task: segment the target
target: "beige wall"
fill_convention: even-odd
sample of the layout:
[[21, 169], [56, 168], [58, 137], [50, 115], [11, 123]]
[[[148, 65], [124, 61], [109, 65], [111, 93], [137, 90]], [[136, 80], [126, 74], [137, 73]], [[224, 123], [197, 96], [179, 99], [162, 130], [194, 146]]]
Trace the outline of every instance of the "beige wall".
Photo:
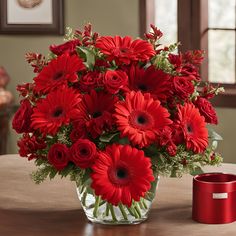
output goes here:
[[[75, 28], [80, 27], [87, 22], [91, 22], [96, 30], [102, 34], [119, 34], [124, 35], [128, 34], [132, 36], [138, 36], [138, 0], [73, 0], [65, 0], [65, 25]], [[15, 36], [5, 35], [7, 36], [0, 35], [0, 65], [3, 65], [8, 71], [12, 79], [8, 89], [17, 97], [15, 89], [16, 85], [20, 83], [30, 81], [33, 77], [32, 69], [24, 60], [24, 53], [31, 51], [47, 54], [49, 44], [62, 42], [62, 37], [54, 36], [37, 36], [21, 35]], [[236, 162], [236, 156], [234, 151], [235, 141], [236, 127], [235, 123], [236, 119], [236, 109], [217, 109], [219, 116], [220, 124], [216, 129], [224, 138], [219, 147], [219, 151], [221, 151], [226, 162]], [[11, 132], [9, 139], [10, 139], [8, 150], [9, 153], [16, 153], [16, 140], [15, 133]]]

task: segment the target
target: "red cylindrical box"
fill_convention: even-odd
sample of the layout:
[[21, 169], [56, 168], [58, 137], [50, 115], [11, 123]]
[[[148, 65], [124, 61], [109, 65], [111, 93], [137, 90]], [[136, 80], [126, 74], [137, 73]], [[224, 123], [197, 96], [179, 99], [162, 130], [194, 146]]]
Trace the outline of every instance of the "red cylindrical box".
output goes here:
[[236, 221], [236, 175], [231, 174], [219, 173], [209, 173], [205, 174], [198, 175], [193, 178], [193, 187], [192, 218], [196, 221], [203, 223], [210, 224], [219, 224], [228, 223]]

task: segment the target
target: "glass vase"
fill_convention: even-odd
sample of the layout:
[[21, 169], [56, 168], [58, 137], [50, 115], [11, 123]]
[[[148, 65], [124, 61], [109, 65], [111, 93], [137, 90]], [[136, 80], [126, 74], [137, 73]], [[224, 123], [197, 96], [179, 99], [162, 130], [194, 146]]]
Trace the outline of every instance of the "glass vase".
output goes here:
[[116, 225], [119, 224], [138, 224], [146, 220], [148, 217], [149, 212], [156, 193], [156, 190], [159, 182], [159, 178], [158, 176], [152, 184], [151, 188], [146, 194], [146, 195], [137, 202], [133, 201], [131, 207], [121, 204], [115, 206], [102, 199], [100, 196], [96, 196], [93, 190], [90, 186], [91, 180], [87, 180], [85, 184], [77, 187], [77, 193], [83, 209], [89, 221], [95, 223]]

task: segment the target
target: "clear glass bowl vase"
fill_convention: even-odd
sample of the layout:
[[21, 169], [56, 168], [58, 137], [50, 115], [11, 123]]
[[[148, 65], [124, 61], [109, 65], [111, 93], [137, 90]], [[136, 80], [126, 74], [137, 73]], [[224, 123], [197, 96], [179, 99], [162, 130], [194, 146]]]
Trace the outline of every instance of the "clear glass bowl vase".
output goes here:
[[159, 182], [159, 177], [157, 177], [153, 183], [152, 181], [152, 186], [150, 190], [146, 194], [144, 198], [141, 198], [139, 202], [133, 202], [130, 208], [122, 204], [115, 206], [111, 204], [106, 201], [102, 200], [100, 196], [96, 196], [93, 190], [90, 186], [90, 179], [82, 186], [77, 186], [77, 193], [83, 209], [89, 221], [95, 223], [116, 225], [119, 224], [138, 224], [146, 220], [148, 217], [149, 212], [156, 193], [157, 186]]

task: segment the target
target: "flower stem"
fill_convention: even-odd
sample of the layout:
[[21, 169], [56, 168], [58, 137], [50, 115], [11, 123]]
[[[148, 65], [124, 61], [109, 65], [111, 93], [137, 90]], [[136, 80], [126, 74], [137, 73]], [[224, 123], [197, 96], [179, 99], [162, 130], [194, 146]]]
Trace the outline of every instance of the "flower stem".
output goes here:
[[131, 206], [129, 209], [127, 206], [127, 209], [131, 215], [135, 217], [136, 219], [139, 218], [139, 217], [134, 208]]
[[82, 204], [85, 208], [86, 207], [86, 203], [87, 191], [85, 191], [82, 197]]
[[114, 209], [112, 204], [109, 204], [109, 207], [113, 221], [117, 221], [116, 215], [115, 214]]
[[108, 216], [109, 216], [109, 203], [106, 204], [106, 208], [105, 215]]
[[141, 198], [140, 201], [139, 200], [138, 204], [141, 209], [144, 209]]
[[123, 216], [124, 220], [128, 220], [127, 215], [124, 208], [122, 204], [119, 204], [119, 208]]
[[80, 190], [81, 195], [84, 190], [85, 186], [83, 184], [80, 189]]
[[138, 215], [138, 218], [141, 218], [141, 213], [137, 203], [134, 203], [134, 208]]
[[101, 200], [101, 197], [100, 196], [96, 196], [95, 206], [94, 207], [93, 216], [96, 217], [97, 217], [98, 208]]
[[145, 209], [149, 209], [148, 208], [145, 201], [146, 201], [143, 197], [142, 202]]
[[[95, 203], [91, 204], [86, 208], [89, 208], [90, 209], [95, 207]], [[106, 201], [100, 201], [99, 206], [99, 207], [106, 203]]]

